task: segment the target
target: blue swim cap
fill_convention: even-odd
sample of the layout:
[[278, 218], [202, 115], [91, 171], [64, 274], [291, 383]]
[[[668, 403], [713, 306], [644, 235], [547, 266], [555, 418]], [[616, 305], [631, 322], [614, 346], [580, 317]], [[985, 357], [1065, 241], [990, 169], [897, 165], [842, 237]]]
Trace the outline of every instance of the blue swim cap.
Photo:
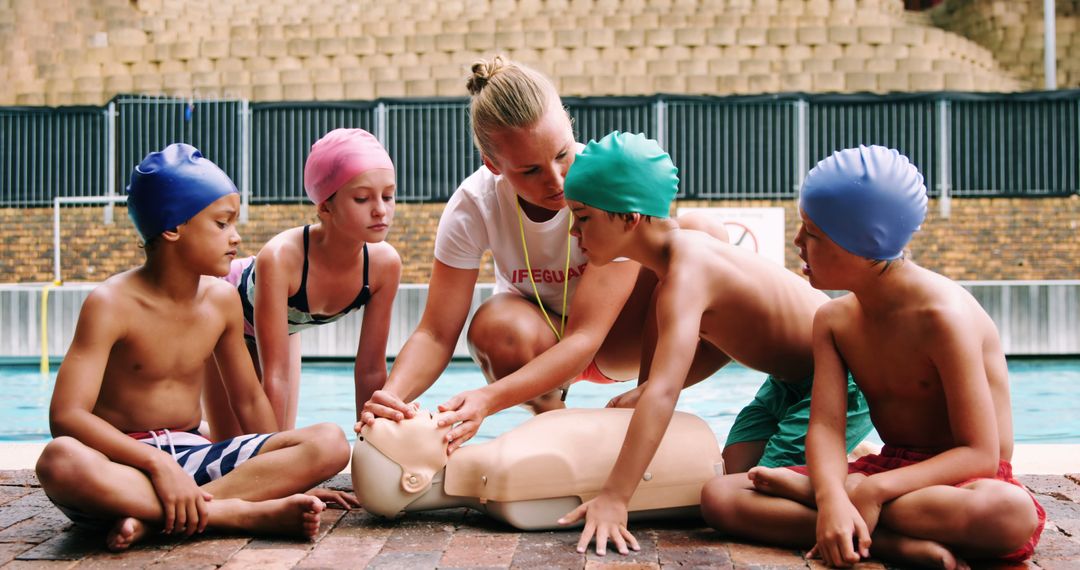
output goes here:
[[658, 143], [642, 134], [632, 134], [615, 131], [597, 141], [591, 141], [577, 156], [564, 181], [564, 191], [566, 199], [578, 201], [608, 212], [619, 213], [637, 213], [662, 218], [668, 218], [671, 203], [678, 191], [678, 170]]
[[159, 152], [151, 152], [133, 169], [128, 187], [128, 213], [142, 238], [146, 241], [189, 220], [217, 199], [238, 191], [228, 175], [191, 145], [175, 142]]
[[927, 213], [927, 196], [923, 177], [907, 157], [895, 150], [880, 146], [860, 146], [856, 148], [841, 150], [819, 162], [808, 174], [801, 189], [800, 208], [825, 234], [845, 250], [862, 257], [878, 260], [890, 260], [899, 258], [914, 232], [918, 230]]

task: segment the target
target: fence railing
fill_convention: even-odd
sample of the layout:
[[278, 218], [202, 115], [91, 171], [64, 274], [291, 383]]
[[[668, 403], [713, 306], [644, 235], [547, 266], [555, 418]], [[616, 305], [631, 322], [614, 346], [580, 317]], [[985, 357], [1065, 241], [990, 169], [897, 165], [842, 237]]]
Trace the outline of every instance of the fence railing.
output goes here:
[[[682, 199], [794, 198], [809, 166], [837, 149], [869, 143], [891, 146], [907, 154], [924, 173], [931, 196], [1027, 196], [1068, 195], [1080, 192], [1080, 90], [1016, 94], [788, 95], [741, 97], [672, 96], [564, 99], [579, 140], [586, 141], [616, 130], [642, 132], [661, 141], [680, 169]], [[361, 127], [377, 134], [398, 167], [399, 200], [406, 202], [444, 201], [481, 161], [472, 144], [467, 99], [447, 99], [344, 102], [258, 103], [119, 96], [103, 108], [0, 108], [0, 207], [41, 207], [58, 197], [110, 196], [122, 193], [132, 166], [147, 153], [175, 141], [192, 143], [233, 177], [246, 199], [256, 203], [303, 201], [302, 169], [312, 143], [334, 127]]]
[[[975, 297], [995, 322], [1000, 334], [1004, 352], [1011, 356], [1080, 355], [1080, 330], [1074, 325], [1080, 318], [1080, 281], [981, 281], [961, 282]], [[43, 353], [54, 358], [65, 354], [72, 340], [79, 311], [84, 300], [96, 284], [67, 284], [52, 289], [45, 304], [46, 320], [42, 320], [42, 286], [0, 285], [0, 321], [6, 325], [0, 328], [0, 358], [37, 359]], [[355, 356], [362, 320], [362, 310], [328, 325], [301, 332], [302, 354], [306, 357], [330, 357], [347, 358]], [[419, 322], [428, 298], [428, 285], [402, 285], [395, 300], [388, 339], [387, 356], [396, 356]], [[470, 316], [483, 301], [493, 293], [493, 284], [477, 285], [471, 301]], [[463, 332], [455, 347], [454, 356], [467, 358], [469, 354]]]

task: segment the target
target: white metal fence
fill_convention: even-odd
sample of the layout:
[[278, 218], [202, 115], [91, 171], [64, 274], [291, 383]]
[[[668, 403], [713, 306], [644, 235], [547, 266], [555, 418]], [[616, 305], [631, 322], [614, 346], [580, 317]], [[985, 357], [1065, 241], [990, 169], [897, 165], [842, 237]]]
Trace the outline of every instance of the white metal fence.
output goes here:
[[[41, 316], [43, 285], [0, 285], [0, 358], [40, 358], [42, 346]], [[83, 302], [98, 283], [72, 283], [50, 288], [47, 300], [46, 323], [49, 357], [59, 357], [66, 353], [74, 334], [79, 311]], [[356, 354], [363, 313], [362, 309], [330, 324], [301, 332], [303, 356], [308, 357], [350, 357]], [[401, 284], [394, 305], [387, 349], [387, 356], [394, 357], [418, 324], [427, 299], [427, 285]], [[492, 294], [493, 285], [481, 284], [474, 291], [470, 316], [480, 304]], [[456, 347], [454, 357], [468, 357], [468, 351], [462, 337]]]

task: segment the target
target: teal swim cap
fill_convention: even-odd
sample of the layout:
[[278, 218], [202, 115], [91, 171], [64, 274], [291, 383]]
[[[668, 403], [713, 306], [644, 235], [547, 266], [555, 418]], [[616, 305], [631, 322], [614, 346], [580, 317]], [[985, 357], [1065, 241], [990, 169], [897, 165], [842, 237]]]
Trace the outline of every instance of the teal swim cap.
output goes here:
[[577, 155], [564, 181], [565, 197], [608, 212], [617, 213], [636, 213], [662, 218], [668, 218], [671, 202], [678, 191], [678, 171], [668, 154], [656, 142], [641, 134], [622, 133], [615, 131], [597, 141], [592, 141]]
[[238, 191], [228, 175], [191, 145], [175, 142], [159, 152], [151, 152], [133, 169], [128, 187], [128, 213], [143, 240], [147, 241], [186, 222], [219, 198]]
[[822, 160], [810, 171], [803, 184], [800, 195], [800, 208], [827, 236], [844, 249], [858, 256], [878, 260], [890, 260], [900, 258], [904, 248], [925, 218], [928, 200], [923, 177], [907, 157], [895, 150], [880, 146], [861, 146], [842, 150]]

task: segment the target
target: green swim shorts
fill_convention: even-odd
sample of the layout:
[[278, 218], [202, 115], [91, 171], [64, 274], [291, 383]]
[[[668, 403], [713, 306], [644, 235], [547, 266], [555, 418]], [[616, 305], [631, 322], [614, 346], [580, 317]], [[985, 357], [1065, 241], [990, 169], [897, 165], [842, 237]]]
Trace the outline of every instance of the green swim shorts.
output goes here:
[[[737, 416], [728, 436], [726, 445], [752, 441], [767, 441], [766, 446], [759, 465], [770, 467], [805, 465], [805, 440], [809, 422], [812, 377], [795, 384], [784, 382], [769, 376], [750, 403]], [[848, 406], [846, 436], [848, 453], [860, 443], [873, 429], [866, 400], [849, 372], [848, 379]]]

